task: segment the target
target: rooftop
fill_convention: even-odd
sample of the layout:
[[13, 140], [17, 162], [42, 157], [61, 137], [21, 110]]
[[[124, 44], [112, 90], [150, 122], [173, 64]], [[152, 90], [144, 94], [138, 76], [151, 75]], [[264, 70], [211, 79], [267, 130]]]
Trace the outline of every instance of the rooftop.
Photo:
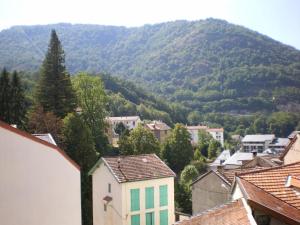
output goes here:
[[222, 165], [229, 157], [230, 159], [230, 150], [226, 150], [222, 151], [220, 155], [214, 160], [215, 161], [211, 163], [210, 166], [215, 166]]
[[[300, 162], [296, 163], [290, 164], [283, 166], [260, 170], [258, 171], [250, 172], [238, 175], [242, 179], [252, 184], [265, 192], [270, 194], [274, 197], [289, 205], [294, 207], [300, 210], [300, 201], [300, 195], [295, 191], [293, 187], [286, 186], [286, 183], [288, 176], [296, 177], [300, 176]], [[299, 212], [300, 217], [300, 211]]]
[[102, 157], [88, 174], [92, 174], [97, 168], [100, 163], [103, 162], [107, 165], [109, 169], [112, 173], [119, 183], [136, 181], [154, 179], [169, 177], [175, 177], [176, 175], [159, 157], [154, 154], [143, 154], [139, 155], [122, 156], [110, 157]]
[[207, 130], [209, 133], [209, 131], [213, 132], [217, 131], [222, 132], [225, 130], [222, 128], [209, 128], [208, 126], [202, 125], [198, 125], [196, 126], [186, 126], [187, 130], [202, 130], [200, 129], [205, 130]]
[[54, 144], [52, 145], [57, 145], [55, 141], [50, 133], [45, 133], [47, 134], [31, 134], [34, 136], [40, 139], [48, 142], [49, 143]]
[[275, 140], [275, 135], [273, 134], [257, 134], [253, 135], [246, 135], [242, 140], [242, 142], [258, 142], [273, 141], [274, 138]]
[[250, 213], [247, 212], [245, 204], [244, 204], [242, 199], [239, 199], [239, 200], [211, 209], [200, 214], [192, 217], [189, 219], [184, 220], [176, 223], [174, 224], [183, 225], [245, 225], [256, 224], [253, 218]]
[[[222, 164], [227, 165], [233, 165], [242, 166], [243, 164], [243, 162], [252, 160], [253, 158], [253, 153], [243, 152], [238, 152], [240, 151], [236, 152]], [[268, 154], [258, 153], [257, 152], [257, 156], [264, 156]]]
[[154, 121], [150, 123], [147, 123], [146, 126], [151, 130], [160, 130], [164, 131], [165, 130], [169, 130], [171, 129], [168, 125], [163, 122], [159, 121]]
[[124, 116], [120, 117], [108, 117], [108, 120], [113, 121], [133, 121], [140, 120], [140, 117], [138, 116]]

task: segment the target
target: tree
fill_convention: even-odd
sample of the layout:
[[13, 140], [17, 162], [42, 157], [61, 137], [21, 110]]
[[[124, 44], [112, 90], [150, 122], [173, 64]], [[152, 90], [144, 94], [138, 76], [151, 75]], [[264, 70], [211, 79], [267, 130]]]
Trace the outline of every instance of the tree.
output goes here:
[[26, 102], [23, 88], [19, 77], [16, 71], [14, 71], [11, 83], [11, 94], [10, 92], [11, 98], [11, 105], [10, 109], [11, 111], [11, 115], [12, 123], [19, 125], [17, 126], [21, 126], [25, 123], [24, 122], [26, 111]]
[[171, 134], [167, 138], [164, 144], [162, 151], [162, 158], [166, 160], [170, 167], [177, 173], [178, 173], [190, 162], [193, 157], [193, 149], [191, 143], [191, 139], [190, 134], [185, 127], [181, 124], [176, 124]]
[[47, 52], [41, 68], [40, 77], [37, 87], [36, 100], [37, 98], [37, 104], [41, 105], [46, 112], [53, 112], [57, 116], [61, 118], [65, 117], [67, 113], [71, 112], [75, 109], [76, 105], [76, 101], [75, 94], [70, 81], [70, 76], [66, 70], [65, 63], [65, 56], [62, 47], [55, 30], [52, 30], [51, 37]]
[[221, 146], [220, 142], [217, 141], [213, 139], [211, 140], [210, 141], [208, 149], [208, 158], [211, 159], [215, 158], [221, 151]]
[[108, 113], [107, 111], [108, 105], [107, 106], [108, 100], [104, 88], [102, 80], [99, 77], [91, 76], [85, 73], [80, 73], [71, 81], [76, 91], [76, 95], [78, 100], [78, 104], [82, 110], [82, 118], [91, 130], [93, 136], [97, 151], [102, 154], [105, 154], [105, 151], [108, 145], [108, 140], [105, 134], [105, 129], [107, 125], [105, 121], [105, 118]]
[[33, 133], [50, 133], [53, 137], [57, 144], [61, 144], [62, 140], [62, 120], [56, 116], [53, 112], [44, 112], [43, 108], [40, 106], [36, 106], [33, 111], [32, 110], [29, 114], [29, 119], [27, 127], [30, 132]]
[[5, 68], [4, 68], [1, 73], [0, 82], [0, 119], [8, 123], [11, 123], [10, 107], [10, 103], [11, 99], [10, 98], [11, 90], [11, 86], [9, 78], [9, 74]]
[[135, 129], [131, 130], [128, 137], [121, 137], [123, 138], [120, 143], [119, 141], [120, 150], [121, 154], [145, 154], [154, 153], [158, 155], [159, 155], [160, 151], [160, 148], [158, 140], [157, 140], [152, 132], [141, 125], [139, 124]]
[[119, 135], [120, 137], [127, 128], [122, 122], [118, 122], [120, 123], [117, 123], [114, 129], [115, 133]]
[[186, 190], [191, 191], [191, 185], [192, 181], [196, 179], [198, 177], [199, 173], [196, 167], [195, 166], [190, 164], [190, 165], [185, 166], [185, 167], [181, 173], [180, 176], [180, 183], [185, 186]]
[[64, 149], [69, 156], [81, 167], [81, 197], [82, 201], [81, 203], [82, 213], [82, 217], [83, 225], [92, 225], [92, 184], [88, 172], [92, 167], [98, 158], [98, 154], [95, 149], [95, 145], [92, 134], [89, 128], [81, 118], [78, 114], [70, 113], [63, 119], [63, 125]]
[[198, 146], [199, 150], [203, 156], [208, 157], [208, 149], [210, 141], [214, 138], [206, 131], [204, 130], [199, 130], [198, 133]]

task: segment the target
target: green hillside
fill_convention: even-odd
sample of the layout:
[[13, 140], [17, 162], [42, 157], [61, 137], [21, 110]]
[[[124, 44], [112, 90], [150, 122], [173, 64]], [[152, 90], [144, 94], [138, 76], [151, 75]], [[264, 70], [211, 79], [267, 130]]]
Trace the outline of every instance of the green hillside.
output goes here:
[[19, 26], [0, 32], [0, 67], [5, 67], [10, 70], [14, 69], [29, 71], [34, 71], [38, 69], [45, 53], [51, 29], [56, 29], [66, 52], [66, 64], [70, 72], [86, 71], [94, 73], [105, 72], [130, 80], [144, 88], [178, 105], [201, 113], [214, 112], [225, 112], [233, 114], [246, 114], [256, 112], [289, 111], [300, 111], [300, 51], [276, 41], [268, 37], [240, 26], [234, 25], [221, 20], [209, 19], [194, 22], [178, 21], [132, 28], [91, 25], [79, 25], [61, 24], [42, 26]]

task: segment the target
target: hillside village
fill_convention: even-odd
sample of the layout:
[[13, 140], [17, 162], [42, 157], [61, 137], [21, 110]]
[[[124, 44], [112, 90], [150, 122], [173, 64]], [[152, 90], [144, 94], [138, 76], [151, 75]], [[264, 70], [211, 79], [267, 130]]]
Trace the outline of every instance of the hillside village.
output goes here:
[[[28, 81], [26, 87], [19, 71], [10, 72], [3, 68], [0, 78], [0, 207], [0, 223], [5, 225], [34, 224], [51, 225], [55, 224], [72, 225], [220, 225], [228, 224], [255, 225], [293, 225], [300, 224], [300, 146], [299, 115], [287, 112], [275, 111], [267, 120], [265, 115], [253, 114], [254, 120], [248, 120], [247, 116], [239, 118], [241, 124], [229, 131], [226, 127], [235, 126], [229, 119], [218, 124], [219, 115], [200, 116], [199, 112], [188, 114], [190, 119], [174, 120], [181, 117], [180, 107], [150, 97], [138, 106], [133, 106], [123, 99], [125, 95], [120, 92], [112, 94], [113, 89], [122, 89], [109, 78], [111, 89], [107, 91], [103, 79], [99, 76], [83, 72], [71, 77], [66, 68], [63, 48], [55, 30], [52, 30], [49, 45], [37, 79]], [[130, 86], [124, 91], [132, 100], [134, 95]], [[170, 115], [156, 109], [158, 105], [167, 110]], [[216, 116], [213, 122], [206, 120], [210, 116]]]

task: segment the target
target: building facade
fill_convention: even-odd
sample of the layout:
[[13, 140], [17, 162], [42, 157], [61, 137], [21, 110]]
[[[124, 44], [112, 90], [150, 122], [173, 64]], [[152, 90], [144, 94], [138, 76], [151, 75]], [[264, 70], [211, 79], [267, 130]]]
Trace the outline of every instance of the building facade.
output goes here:
[[171, 132], [171, 128], [166, 124], [161, 121], [152, 121], [154, 122], [144, 124], [146, 125], [144, 126], [151, 131], [158, 140], [162, 144]]
[[0, 121], [0, 178], [1, 182], [0, 189], [0, 224], [11, 225], [25, 224], [36, 225], [51, 225], [55, 224], [74, 225], [81, 225], [81, 199], [80, 170], [77, 164], [72, 161], [65, 153], [56, 146], [22, 131], [12, 127]]
[[255, 135], [246, 135], [242, 140], [242, 146], [243, 152], [251, 152], [255, 151], [259, 153], [261, 153], [268, 149], [270, 144], [275, 140], [275, 135], [271, 134], [259, 134]]
[[93, 225], [169, 225], [175, 223], [174, 196], [174, 178], [175, 174], [154, 154], [148, 154], [144, 155], [115, 157], [105, 157], [100, 160], [90, 172], [93, 182]]
[[207, 132], [216, 140], [220, 142], [222, 147], [224, 147], [224, 129], [222, 128], [210, 128], [206, 126], [202, 126], [198, 125], [200, 126], [186, 126], [187, 129], [191, 135], [192, 143], [193, 144], [195, 145], [198, 144], [198, 134], [200, 130], [203, 130]]

